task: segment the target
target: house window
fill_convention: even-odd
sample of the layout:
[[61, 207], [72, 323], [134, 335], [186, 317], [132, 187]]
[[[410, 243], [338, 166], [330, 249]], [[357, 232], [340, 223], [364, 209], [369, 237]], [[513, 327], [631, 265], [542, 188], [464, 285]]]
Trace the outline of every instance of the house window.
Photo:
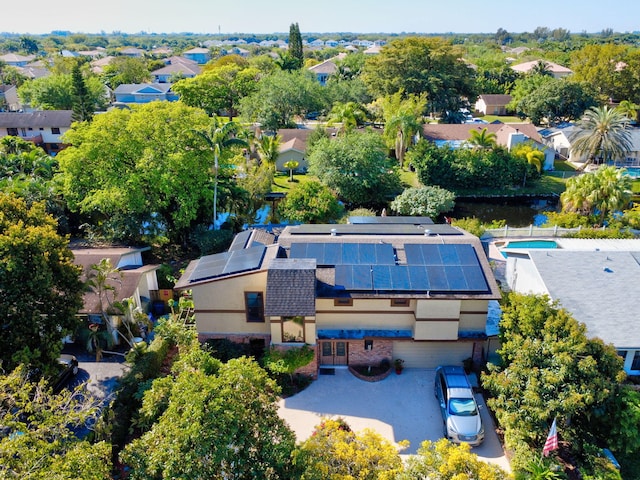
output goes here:
[[394, 307], [408, 307], [409, 305], [409, 299], [396, 298], [392, 298], [391, 301], [391, 306]]
[[18, 129], [16, 128], [7, 128], [7, 132], [9, 136], [18, 136]]
[[625, 350], [619, 350], [615, 353], [617, 353], [617, 355], [621, 357], [624, 363], [625, 359], [626, 361], [627, 351]]
[[353, 306], [353, 299], [351, 298], [335, 298], [334, 301], [334, 306]]
[[373, 348], [373, 340], [371, 339], [365, 339], [364, 344], [364, 349], [367, 351], [371, 351]]
[[246, 314], [247, 322], [265, 322], [264, 314], [263, 297], [262, 292], [245, 292], [245, 298]]
[[285, 343], [305, 343], [304, 326], [304, 316], [294, 316], [292, 317], [282, 317], [282, 341]]
[[54, 134], [60, 134], [60, 128], [56, 127], [52, 127], [51, 129], [51, 133]]
[[640, 351], [635, 351], [633, 361], [631, 366], [631, 370], [640, 370]]

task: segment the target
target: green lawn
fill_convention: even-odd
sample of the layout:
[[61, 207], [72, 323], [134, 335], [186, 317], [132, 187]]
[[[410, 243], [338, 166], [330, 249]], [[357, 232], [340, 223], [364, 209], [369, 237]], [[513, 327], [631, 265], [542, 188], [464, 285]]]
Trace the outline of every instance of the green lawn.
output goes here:
[[294, 174], [293, 178], [294, 180], [293, 182], [289, 182], [289, 174], [281, 173], [276, 173], [272, 187], [272, 192], [283, 192], [285, 193], [297, 185], [301, 183], [305, 183], [311, 181], [318, 181], [317, 177], [305, 174]]
[[503, 123], [523, 123], [523, 120], [516, 116], [506, 116], [488, 115], [484, 115], [486, 116], [479, 117], [477, 117], [490, 123], [496, 120], [497, 120]]

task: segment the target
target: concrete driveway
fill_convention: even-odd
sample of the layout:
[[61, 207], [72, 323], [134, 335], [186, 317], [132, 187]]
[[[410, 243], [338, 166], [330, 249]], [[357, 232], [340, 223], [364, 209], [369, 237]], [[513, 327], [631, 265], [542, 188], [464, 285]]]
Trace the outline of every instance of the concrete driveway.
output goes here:
[[[423, 440], [436, 441], [443, 437], [443, 422], [434, 393], [435, 370], [419, 369], [404, 369], [401, 375], [393, 374], [380, 382], [370, 383], [357, 379], [346, 369], [335, 369], [335, 375], [321, 375], [303, 392], [279, 402], [279, 415], [287, 422], [299, 441], [306, 440], [323, 417], [342, 417], [355, 432], [368, 428], [373, 429], [390, 441], [396, 443], [402, 440], [409, 440], [412, 445], [402, 454], [415, 454]], [[481, 396], [477, 395], [485, 427], [486, 437], [482, 445], [471, 450], [483, 460], [497, 464], [506, 470], [511, 470], [495, 431], [494, 425]]]

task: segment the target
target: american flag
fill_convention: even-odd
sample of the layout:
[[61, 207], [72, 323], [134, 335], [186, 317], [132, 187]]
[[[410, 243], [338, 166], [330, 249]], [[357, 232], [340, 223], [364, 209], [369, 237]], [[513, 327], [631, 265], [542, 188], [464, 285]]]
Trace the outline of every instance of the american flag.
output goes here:
[[543, 450], [543, 456], [548, 456], [550, 452], [559, 448], [558, 441], [558, 437], [556, 425], [556, 419], [554, 418], [552, 425], [544, 445]]

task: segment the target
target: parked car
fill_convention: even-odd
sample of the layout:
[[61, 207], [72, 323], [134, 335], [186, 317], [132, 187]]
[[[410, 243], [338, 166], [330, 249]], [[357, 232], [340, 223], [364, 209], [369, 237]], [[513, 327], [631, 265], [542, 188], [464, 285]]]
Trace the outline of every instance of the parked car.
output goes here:
[[65, 387], [69, 380], [77, 374], [79, 370], [77, 358], [73, 355], [67, 354], [61, 354], [58, 360], [60, 366], [60, 370], [58, 374], [55, 378], [55, 382], [52, 387], [54, 393], [58, 393]]
[[479, 446], [484, 441], [484, 430], [478, 406], [475, 399], [473, 390], [462, 366], [441, 366], [436, 369], [435, 386], [435, 395], [439, 402], [444, 424], [444, 437], [455, 443], [467, 443], [472, 446]]

